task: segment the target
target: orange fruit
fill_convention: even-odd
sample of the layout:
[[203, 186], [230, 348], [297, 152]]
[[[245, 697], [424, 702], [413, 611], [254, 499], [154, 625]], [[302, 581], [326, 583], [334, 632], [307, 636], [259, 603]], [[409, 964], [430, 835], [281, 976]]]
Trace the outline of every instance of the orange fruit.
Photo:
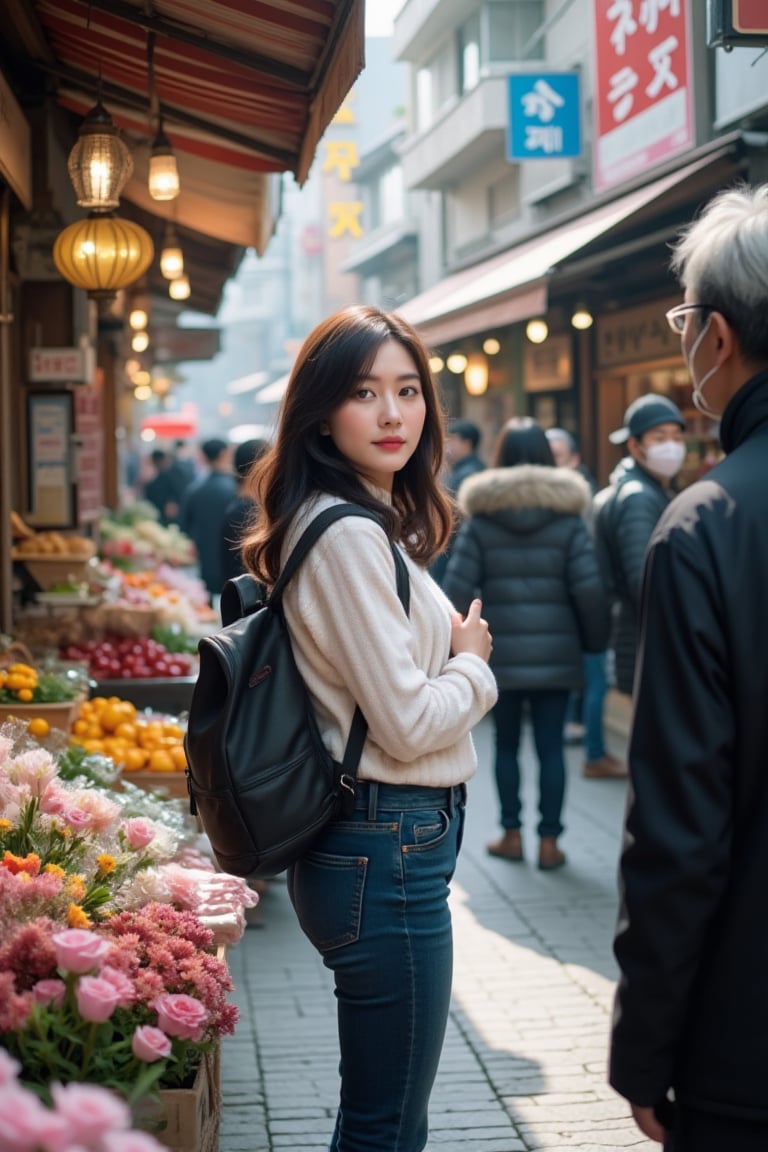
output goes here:
[[175, 765], [170, 753], [166, 750], [160, 749], [155, 749], [149, 753], [149, 759], [148, 766], [150, 771], [159, 772], [171, 772], [175, 771]]
[[141, 771], [146, 765], [148, 754], [144, 749], [134, 747], [126, 749], [123, 765], [124, 771], [128, 772]]
[[114, 730], [115, 737], [132, 743], [136, 743], [138, 729], [136, 724], [126, 721], [122, 721]]
[[187, 760], [184, 748], [182, 744], [177, 744], [168, 750], [176, 770], [183, 771], [187, 768]]
[[27, 728], [29, 734], [35, 737], [44, 737], [50, 733], [50, 725], [48, 721], [42, 717], [34, 717], [29, 722]]

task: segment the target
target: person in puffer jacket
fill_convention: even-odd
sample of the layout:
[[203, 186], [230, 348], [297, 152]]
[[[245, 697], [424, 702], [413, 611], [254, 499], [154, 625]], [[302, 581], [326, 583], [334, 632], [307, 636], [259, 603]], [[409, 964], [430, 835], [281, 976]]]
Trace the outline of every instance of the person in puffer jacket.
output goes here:
[[495, 772], [500, 804], [502, 836], [488, 845], [489, 854], [513, 861], [522, 861], [519, 748], [525, 703], [529, 706], [539, 766], [539, 867], [546, 870], [561, 867], [567, 860], [557, 842], [564, 829], [561, 817], [565, 794], [564, 725], [569, 696], [582, 682], [582, 652], [603, 652], [608, 639], [609, 609], [584, 514], [591, 500], [589, 484], [572, 469], [556, 467], [544, 430], [529, 417], [510, 420], [499, 432], [491, 467], [463, 481], [457, 496], [463, 517], [442, 587], [459, 612], [466, 613], [474, 597], [480, 597], [495, 641], [490, 664], [499, 685], [499, 699], [493, 710], [496, 730]]

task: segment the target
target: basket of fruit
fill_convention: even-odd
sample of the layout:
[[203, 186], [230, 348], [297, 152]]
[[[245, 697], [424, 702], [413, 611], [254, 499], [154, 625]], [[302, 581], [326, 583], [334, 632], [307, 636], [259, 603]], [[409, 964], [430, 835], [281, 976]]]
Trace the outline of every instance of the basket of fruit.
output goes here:
[[38, 719], [47, 725], [69, 732], [83, 698], [82, 687], [77, 680], [59, 673], [39, 671], [31, 663], [17, 662], [0, 668], [0, 723], [13, 718], [21, 719], [28, 724]]

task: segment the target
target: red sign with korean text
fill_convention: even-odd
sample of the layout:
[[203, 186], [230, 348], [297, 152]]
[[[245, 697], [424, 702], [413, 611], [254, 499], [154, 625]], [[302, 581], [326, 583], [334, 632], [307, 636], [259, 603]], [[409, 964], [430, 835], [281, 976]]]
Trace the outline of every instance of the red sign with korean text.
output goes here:
[[732, 21], [734, 29], [744, 34], [768, 34], [768, 7], [765, 0], [733, 0]]
[[693, 145], [692, 60], [689, 39], [689, 0], [594, 0], [595, 70], [595, 136], [593, 150], [593, 183], [596, 191], [610, 189]]

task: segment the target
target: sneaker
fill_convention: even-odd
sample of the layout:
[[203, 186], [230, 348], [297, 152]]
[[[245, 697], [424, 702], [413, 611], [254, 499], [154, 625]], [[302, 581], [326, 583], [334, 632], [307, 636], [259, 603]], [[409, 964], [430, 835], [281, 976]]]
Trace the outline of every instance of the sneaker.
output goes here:
[[625, 778], [629, 775], [626, 764], [611, 755], [607, 754], [599, 759], [586, 761], [583, 768], [583, 777], [588, 778]]

